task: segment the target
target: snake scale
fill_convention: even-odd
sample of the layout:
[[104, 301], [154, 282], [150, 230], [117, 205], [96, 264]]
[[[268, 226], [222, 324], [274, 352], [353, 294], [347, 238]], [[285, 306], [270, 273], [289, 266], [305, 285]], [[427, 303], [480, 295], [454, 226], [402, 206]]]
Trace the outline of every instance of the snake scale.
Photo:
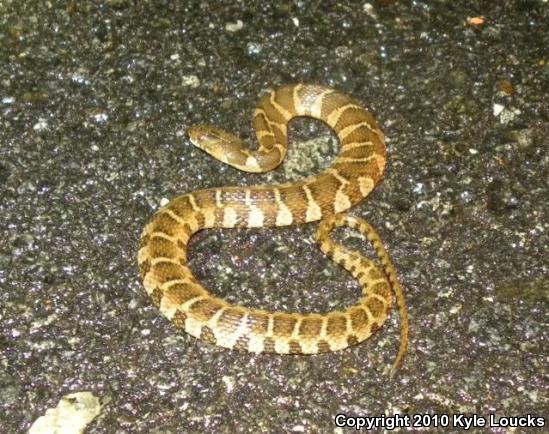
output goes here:
[[[295, 117], [306, 116], [321, 120], [334, 130], [340, 140], [341, 150], [331, 166], [319, 174], [297, 182], [249, 187], [229, 187], [202, 189], [176, 197], [156, 212], [143, 230], [138, 256], [140, 272], [147, 292], [165, 317], [194, 337], [226, 348], [246, 350], [254, 353], [309, 354], [340, 350], [365, 340], [381, 327], [391, 309], [394, 292], [400, 315], [400, 347], [393, 366], [393, 373], [400, 363], [408, 346], [408, 322], [403, 290], [397, 279], [395, 269], [375, 230], [364, 220], [341, 213], [365, 198], [379, 181], [386, 163], [384, 137], [372, 115], [352, 98], [333, 89], [314, 85], [299, 84], [279, 88], [265, 95], [253, 113], [253, 123], [259, 144], [258, 150], [250, 150], [237, 136], [209, 126], [193, 126], [187, 132], [192, 143], [227, 164], [247, 172], [265, 172], [278, 166], [285, 157], [288, 141], [288, 122]], [[196, 232], [208, 228], [249, 228], [282, 226], [305, 223], [321, 221], [315, 238], [323, 253], [347, 270], [362, 285], [362, 295], [355, 304], [345, 309], [321, 313], [297, 313], [273, 312], [231, 304], [213, 295], [198, 282], [187, 265], [187, 248], [189, 240]], [[362, 255], [337, 244], [328, 236], [333, 229], [341, 226], [353, 228], [370, 241], [378, 257], [381, 267]]]

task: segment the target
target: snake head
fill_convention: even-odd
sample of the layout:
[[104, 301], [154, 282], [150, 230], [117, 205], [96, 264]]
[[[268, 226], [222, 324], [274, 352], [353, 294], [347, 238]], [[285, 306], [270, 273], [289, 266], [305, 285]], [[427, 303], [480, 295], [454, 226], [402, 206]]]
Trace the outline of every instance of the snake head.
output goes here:
[[221, 161], [234, 166], [234, 156], [238, 154], [242, 148], [242, 143], [239, 138], [223, 130], [209, 126], [203, 125], [196, 125], [188, 128], [187, 133], [192, 144], [206, 152]]
[[201, 149], [209, 153], [211, 153], [217, 149], [222, 145], [223, 141], [223, 132], [212, 127], [207, 126], [203, 125], [195, 125], [188, 129], [187, 133], [192, 144]]

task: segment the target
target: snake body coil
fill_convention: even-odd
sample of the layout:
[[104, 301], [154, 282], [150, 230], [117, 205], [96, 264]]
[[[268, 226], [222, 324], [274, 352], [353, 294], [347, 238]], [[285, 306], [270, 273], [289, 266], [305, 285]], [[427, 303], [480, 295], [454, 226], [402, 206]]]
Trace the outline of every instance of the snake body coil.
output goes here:
[[[199, 126], [190, 128], [188, 134], [194, 144], [227, 164], [248, 172], [265, 172], [281, 164], [286, 154], [288, 121], [297, 116], [308, 116], [325, 122], [336, 132], [342, 149], [331, 167], [317, 175], [295, 183], [246, 187], [227, 187], [198, 190], [175, 198], [157, 212], [143, 230], [138, 257], [139, 267], [146, 289], [154, 303], [167, 318], [193, 336], [217, 345], [258, 353], [262, 352], [310, 354], [338, 350], [363, 341], [379, 329], [387, 317], [395, 292], [401, 319], [401, 343], [394, 367], [398, 366], [407, 348], [408, 336], [407, 316], [403, 293], [392, 264], [373, 228], [364, 221], [341, 213], [365, 198], [379, 181], [386, 163], [384, 137], [371, 114], [351, 98], [332, 89], [319, 86], [299, 84], [280, 88], [263, 97], [254, 113], [253, 122], [259, 143], [258, 150], [249, 150], [236, 136], [211, 127]], [[187, 265], [187, 244], [193, 234], [205, 228], [268, 227], [306, 223], [321, 220], [316, 239], [322, 251], [352, 274], [362, 285], [362, 295], [357, 303], [347, 309], [318, 314], [273, 312], [234, 305], [212, 295], [195, 279]], [[347, 226], [360, 232], [372, 243], [381, 264], [381, 269], [367, 258], [333, 242], [328, 234], [335, 226]]]

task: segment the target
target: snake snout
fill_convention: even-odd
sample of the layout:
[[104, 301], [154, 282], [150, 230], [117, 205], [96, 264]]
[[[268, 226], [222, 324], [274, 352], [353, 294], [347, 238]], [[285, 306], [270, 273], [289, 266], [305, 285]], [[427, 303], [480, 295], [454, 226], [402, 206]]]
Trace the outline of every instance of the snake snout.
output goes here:
[[208, 135], [207, 129], [205, 127], [198, 125], [196, 125], [191, 127], [187, 130], [187, 134], [191, 142], [196, 146], [202, 146], [200, 145], [206, 141], [207, 141]]

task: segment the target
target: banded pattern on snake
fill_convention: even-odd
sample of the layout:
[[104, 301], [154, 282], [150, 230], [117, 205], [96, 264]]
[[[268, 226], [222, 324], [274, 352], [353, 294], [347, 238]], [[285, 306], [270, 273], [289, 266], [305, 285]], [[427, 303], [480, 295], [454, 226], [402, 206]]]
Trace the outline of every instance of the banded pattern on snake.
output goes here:
[[[265, 172], [278, 166], [286, 155], [288, 122], [294, 117], [307, 116], [321, 120], [333, 129], [339, 138], [341, 149], [332, 166], [315, 176], [293, 183], [247, 187], [227, 187], [198, 190], [175, 198], [155, 213], [144, 229], [138, 255], [139, 269], [147, 292], [163, 314], [177, 326], [193, 336], [216, 345], [258, 353], [263, 352], [309, 354], [340, 350], [363, 341], [379, 329], [387, 317], [392, 305], [394, 292], [399, 309], [401, 328], [400, 348], [393, 366], [393, 371], [400, 363], [408, 346], [408, 322], [403, 290], [397, 279], [395, 269], [375, 230], [364, 220], [341, 213], [366, 197], [380, 179], [386, 163], [384, 137], [372, 115], [353, 99], [329, 87], [299, 84], [280, 88], [265, 95], [254, 112], [253, 123], [259, 144], [258, 150], [250, 150], [237, 136], [209, 126], [192, 126], [187, 133], [192, 143], [225, 163], [247, 172]], [[355, 304], [345, 309], [323, 313], [297, 313], [273, 312], [234, 305], [214, 296], [196, 280], [187, 265], [187, 244], [192, 235], [205, 228], [268, 227], [307, 223], [321, 220], [315, 239], [324, 253], [347, 270], [362, 285], [362, 296]], [[344, 226], [355, 229], [371, 242], [382, 267], [358, 253], [336, 244], [329, 235], [333, 227]]]

